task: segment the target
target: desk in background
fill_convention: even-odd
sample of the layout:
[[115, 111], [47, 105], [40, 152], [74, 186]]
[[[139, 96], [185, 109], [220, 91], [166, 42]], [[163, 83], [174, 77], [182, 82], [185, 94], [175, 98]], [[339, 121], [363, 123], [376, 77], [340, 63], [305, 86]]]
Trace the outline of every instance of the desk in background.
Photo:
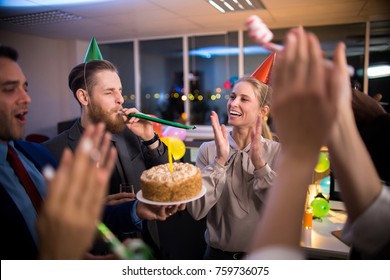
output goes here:
[[315, 219], [313, 221], [312, 229], [302, 229], [301, 245], [304, 249], [308, 259], [347, 259], [349, 254], [350, 247], [341, 241], [331, 233], [334, 231], [341, 230], [346, 222], [347, 216], [344, 211], [336, 211], [330, 210], [327, 216], [321, 220]]

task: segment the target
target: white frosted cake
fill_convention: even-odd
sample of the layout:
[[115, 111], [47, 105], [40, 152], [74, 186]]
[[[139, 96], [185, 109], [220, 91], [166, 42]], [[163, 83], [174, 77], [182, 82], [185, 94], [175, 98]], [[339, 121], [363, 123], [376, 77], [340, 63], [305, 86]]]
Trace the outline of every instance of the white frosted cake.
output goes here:
[[200, 169], [192, 164], [186, 163], [175, 163], [173, 165], [173, 172], [169, 172], [169, 164], [164, 164], [153, 167], [143, 172], [140, 179], [143, 198], [153, 201], [160, 202], [176, 202], [190, 199], [201, 193], [202, 185], [202, 178]]

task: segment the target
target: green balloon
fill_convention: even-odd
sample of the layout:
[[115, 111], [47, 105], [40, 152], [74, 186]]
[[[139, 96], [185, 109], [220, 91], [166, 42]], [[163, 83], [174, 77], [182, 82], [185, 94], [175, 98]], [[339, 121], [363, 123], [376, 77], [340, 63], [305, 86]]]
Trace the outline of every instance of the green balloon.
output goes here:
[[326, 199], [321, 197], [317, 197], [312, 201], [311, 206], [313, 210], [313, 216], [317, 218], [321, 218], [326, 216], [328, 214], [329, 210], [329, 203]]
[[328, 157], [324, 152], [320, 152], [318, 162], [315, 168], [315, 171], [319, 173], [325, 172], [325, 171], [329, 169], [330, 165], [330, 163]]

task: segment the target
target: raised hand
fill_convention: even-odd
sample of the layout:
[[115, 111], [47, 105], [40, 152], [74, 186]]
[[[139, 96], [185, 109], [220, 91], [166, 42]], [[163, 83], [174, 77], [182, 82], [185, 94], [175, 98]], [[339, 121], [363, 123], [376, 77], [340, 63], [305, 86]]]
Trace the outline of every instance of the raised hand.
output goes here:
[[262, 153], [262, 144], [261, 140], [262, 130], [262, 116], [258, 116], [255, 131], [252, 131], [251, 138], [251, 147], [249, 153], [249, 155], [253, 164], [255, 168], [255, 169], [259, 169], [263, 167], [267, 163], [263, 160]]
[[131, 108], [129, 109], [122, 109], [121, 111], [124, 113], [122, 117], [125, 122], [127, 126], [133, 133], [141, 138], [146, 141], [152, 139], [154, 135], [153, 125], [151, 121], [146, 120], [135, 117], [131, 117], [130, 120], [126, 115], [134, 113], [139, 113], [139, 111], [135, 108]]
[[227, 136], [227, 131], [225, 125], [220, 125], [219, 119], [217, 114], [215, 113], [217, 112], [212, 111], [212, 113], [210, 117], [214, 134], [216, 146], [216, 161], [220, 164], [224, 166], [227, 160], [230, 151], [230, 147], [229, 142]]
[[69, 149], [65, 150], [59, 167], [56, 173], [52, 168], [45, 168], [44, 173], [48, 181], [48, 191], [46, 200], [39, 215], [37, 223], [37, 228], [40, 241], [40, 257], [44, 259], [81, 259], [86, 251], [91, 247], [96, 231], [96, 225], [100, 217], [105, 200], [108, 184], [116, 159], [116, 151], [111, 146], [111, 135], [104, 132], [105, 127], [102, 123], [96, 126], [92, 125], [87, 127], [74, 154]]
[[329, 89], [333, 84], [329, 81], [332, 77], [327, 73], [337, 69], [326, 69], [323, 59], [319, 41], [313, 34], [304, 32], [303, 28], [296, 28], [286, 36], [286, 49], [277, 56], [274, 73], [273, 116], [283, 148], [293, 152], [298, 156], [316, 153], [320, 150], [321, 145], [325, 144], [331, 127], [335, 118], [337, 112], [336, 108], [337, 92]]

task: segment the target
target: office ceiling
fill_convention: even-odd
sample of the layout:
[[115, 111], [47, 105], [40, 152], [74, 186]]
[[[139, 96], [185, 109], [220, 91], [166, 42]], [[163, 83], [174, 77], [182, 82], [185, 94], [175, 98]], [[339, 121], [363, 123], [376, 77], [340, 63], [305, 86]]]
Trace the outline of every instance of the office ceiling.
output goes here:
[[[388, 0], [293, 0], [262, 0], [265, 9], [222, 14], [204, 0], [97, 0], [98, 2], [79, 4], [63, 4], [47, 5], [47, 0], [0, 0], [0, 29], [58, 39], [70, 39], [89, 40], [94, 35], [99, 42], [116, 42], [139, 38], [167, 37], [188, 34], [206, 34], [241, 29], [245, 30], [244, 23], [250, 15], [255, 14], [261, 17], [270, 28], [281, 28], [299, 25], [308, 26], [326, 25], [384, 20], [390, 20], [390, 4]], [[48, 23], [30, 24], [20, 21], [21, 17], [16, 18], [18, 22], [12, 22], [10, 17], [50, 11], [55, 10], [63, 16], [67, 16], [66, 21]], [[389, 23], [383, 31], [390, 37]], [[18, 4], [18, 7], [12, 7], [7, 3]], [[63, 2], [74, 2], [70, 1], [51, 1], [56, 3]], [[33, 4], [43, 4], [40, 6], [30, 6]]]

